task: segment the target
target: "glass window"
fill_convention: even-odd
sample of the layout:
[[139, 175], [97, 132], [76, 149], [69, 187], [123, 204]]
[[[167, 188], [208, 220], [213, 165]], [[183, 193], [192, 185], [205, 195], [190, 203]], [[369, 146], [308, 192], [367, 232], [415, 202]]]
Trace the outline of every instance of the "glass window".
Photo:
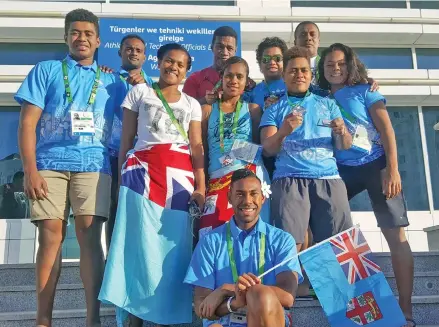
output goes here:
[[374, 0], [370, 1], [352, 1], [348, 0], [342, 1], [326, 1], [304, 0], [305, 1], [291, 0], [291, 7], [335, 7], [358, 8], [407, 8], [406, 1], [401, 0], [389, 1]]
[[428, 1], [422, 0], [410, 0], [410, 7], [414, 9], [439, 9], [439, 1], [437, 0], [426, 0]]
[[363, 63], [370, 69], [413, 69], [413, 65], [412, 54], [411, 49], [405, 48], [353, 48]]
[[417, 48], [416, 51], [416, 55], [417, 59], [418, 69], [439, 69], [439, 49], [437, 48]]
[[176, 5], [203, 6], [235, 6], [236, 4], [235, 0], [178, 0], [168, 0], [164, 2], [161, 0], [111, 0], [111, 3], [120, 3], [153, 4], [161, 4], [172, 5]]
[[434, 209], [439, 211], [439, 169], [438, 171], [439, 163], [439, 131], [435, 131], [433, 128], [434, 125], [439, 122], [439, 107], [423, 107], [423, 112], [424, 122], [427, 144], [428, 154], [433, 195]]
[[28, 202], [23, 192], [23, 179], [22, 164], [18, 152], [17, 134], [19, 117], [19, 107], [0, 107], [0, 219], [21, 219], [26, 218], [30, 215]]
[[[407, 202], [408, 211], [416, 211], [429, 210], [424, 166], [422, 149], [418, 115], [416, 107], [389, 107], [388, 109], [390, 118], [395, 131], [398, 151], [398, 159], [399, 169], [403, 185], [404, 194]], [[367, 193], [363, 192], [350, 201], [352, 211], [372, 211], [370, 202]]]
[[62, 43], [58, 44], [30, 43], [0, 43], [0, 65], [34, 65], [40, 61], [49, 60], [58, 60], [62, 59], [66, 56], [68, 49], [66, 45]]

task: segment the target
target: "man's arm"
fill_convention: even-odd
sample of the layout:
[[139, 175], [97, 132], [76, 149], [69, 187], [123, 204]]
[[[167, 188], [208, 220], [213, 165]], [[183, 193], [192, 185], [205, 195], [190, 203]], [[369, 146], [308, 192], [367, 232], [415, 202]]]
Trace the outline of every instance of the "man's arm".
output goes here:
[[48, 196], [48, 189], [46, 181], [42, 178], [37, 169], [36, 162], [36, 127], [42, 113], [42, 109], [26, 101], [23, 101], [21, 108], [20, 118], [18, 132], [18, 140], [21, 159], [23, 164], [24, 178], [24, 191], [30, 200], [42, 200]]
[[212, 320], [217, 320], [218, 318], [229, 314], [227, 307], [227, 301], [229, 297], [234, 296], [235, 293], [234, 290], [235, 285], [231, 284], [224, 284], [222, 287], [218, 288], [213, 291], [211, 289], [195, 286], [194, 291], [194, 302], [195, 312], [200, 318]]

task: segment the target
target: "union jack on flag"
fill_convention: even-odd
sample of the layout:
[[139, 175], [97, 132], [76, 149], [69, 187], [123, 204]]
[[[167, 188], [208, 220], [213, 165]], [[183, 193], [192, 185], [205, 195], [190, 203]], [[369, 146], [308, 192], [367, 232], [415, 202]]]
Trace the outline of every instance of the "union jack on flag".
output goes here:
[[188, 202], [194, 190], [194, 176], [190, 153], [187, 145], [165, 144], [150, 146], [147, 149], [133, 152], [129, 154], [122, 170], [122, 180], [121, 185], [125, 186], [149, 200], [165, 208], [176, 210], [188, 211]]
[[371, 256], [372, 256], [371, 251], [364, 237], [359, 228], [353, 228], [329, 240], [338, 261], [348, 280], [348, 284], [353, 284], [359, 281], [375, 274], [381, 271], [379, 266], [373, 262]]

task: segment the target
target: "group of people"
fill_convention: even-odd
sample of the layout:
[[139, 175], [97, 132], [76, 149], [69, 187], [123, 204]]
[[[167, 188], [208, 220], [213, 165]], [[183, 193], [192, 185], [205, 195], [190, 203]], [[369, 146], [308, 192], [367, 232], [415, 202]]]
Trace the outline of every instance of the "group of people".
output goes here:
[[[117, 72], [105, 73], [93, 57], [100, 44], [98, 18], [89, 11], [78, 9], [67, 14], [65, 21], [65, 41], [70, 51], [65, 59], [39, 62], [28, 75], [15, 96], [21, 107], [19, 145], [23, 164], [25, 193], [32, 201], [32, 219], [39, 231], [36, 273], [38, 306], [36, 326], [51, 327], [55, 291], [61, 269], [61, 249], [70, 208], [75, 218], [75, 229], [80, 248], [80, 273], [85, 289], [88, 327], [100, 326], [100, 302], [116, 304], [120, 324], [142, 327], [143, 319], [161, 325], [192, 322], [192, 305], [205, 326], [291, 326], [294, 319], [286, 308], [292, 307], [297, 296], [308, 295], [310, 287], [305, 281], [296, 253], [353, 226], [348, 200], [366, 189], [379, 225], [389, 245], [399, 293], [399, 302], [409, 327], [416, 326], [412, 316], [413, 258], [403, 230], [408, 221], [398, 168], [395, 136], [386, 108], [386, 100], [377, 90], [377, 83], [368, 77], [366, 68], [350, 47], [337, 43], [319, 52], [320, 32], [315, 22], [302, 22], [295, 30], [295, 46], [289, 49], [284, 41], [277, 37], [265, 38], [256, 48], [256, 58], [265, 80], [257, 85], [250, 79], [248, 62], [236, 55], [238, 36], [231, 27], [223, 26], [214, 31], [212, 42], [213, 65], [185, 77], [191, 66], [191, 56], [183, 46], [173, 43], [163, 45], [157, 53], [160, 76], [156, 83], [141, 70], [146, 58], [146, 42], [138, 35], [127, 35], [120, 42], [121, 67]], [[105, 221], [108, 253], [105, 264], [100, 236]], [[183, 91], [178, 88], [185, 79]]]

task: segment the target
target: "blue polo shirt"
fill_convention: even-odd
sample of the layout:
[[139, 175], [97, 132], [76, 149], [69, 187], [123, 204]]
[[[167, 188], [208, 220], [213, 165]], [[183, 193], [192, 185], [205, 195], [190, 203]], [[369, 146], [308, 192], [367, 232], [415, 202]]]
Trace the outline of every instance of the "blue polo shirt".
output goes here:
[[250, 92], [248, 102], [258, 104], [263, 111], [265, 108], [265, 100], [272, 95], [279, 98], [283, 96], [286, 91], [286, 87], [283, 79], [276, 80], [267, 82], [263, 81], [261, 82]]
[[[122, 104], [128, 92], [132, 89], [132, 85], [125, 80], [129, 77], [129, 72], [123, 69], [119, 70], [121, 71], [115, 73], [115, 79], [119, 85], [119, 89], [117, 93], [116, 101], [116, 105], [115, 109], [111, 135], [109, 143], [110, 153], [113, 156], [118, 156], [118, 151], [119, 151], [122, 132], [123, 109], [121, 108], [121, 104]], [[145, 81], [148, 85], [152, 86], [153, 80], [147, 75], [143, 71]], [[123, 79], [122, 81], [121, 76]]]
[[367, 131], [369, 140], [372, 144], [372, 148], [369, 152], [359, 149], [354, 146], [347, 150], [335, 150], [337, 163], [350, 166], [357, 166], [366, 164], [384, 155], [384, 150], [379, 133], [375, 127], [369, 112], [370, 108], [378, 101], [386, 102], [384, 96], [376, 91], [371, 93], [369, 84], [360, 84], [362, 85], [347, 86], [334, 93], [335, 98], [342, 109], [342, 114], [346, 125], [351, 133], [354, 133], [358, 125], [362, 125]]
[[[285, 177], [290, 177], [316, 179], [338, 178], [338, 171], [334, 154], [334, 150], [332, 134], [332, 129], [327, 127], [318, 126], [319, 121], [323, 119], [330, 120], [341, 117], [340, 111], [334, 100], [311, 93], [304, 98], [289, 97], [290, 101], [295, 104], [299, 104], [306, 109], [302, 125], [292, 132], [285, 140], [282, 145], [281, 149], [276, 158], [275, 169], [272, 179], [277, 179]], [[260, 127], [275, 126], [278, 130], [281, 127], [285, 117], [292, 112], [292, 107], [288, 102], [287, 95], [284, 95], [278, 102], [265, 110], [261, 120]]]
[[[99, 172], [110, 174], [109, 158], [107, 147], [111, 131], [115, 105], [114, 98], [117, 90], [114, 75], [101, 72], [96, 96], [94, 104], [89, 107], [88, 102], [98, 67], [95, 61], [91, 66], [82, 66], [69, 56], [67, 56], [68, 77], [70, 85], [73, 103], [69, 104], [66, 96], [62, 68], [62, 60], [51, 60], [38, 63], [31, 71], [24, 81], [15, 95], [15, 99], [20, 105], [26, 101], [40, 108], [42, 112], [37, 129], [36, 160], [38, 170], [50, 170], [80, 172]], [[93, 112], [95, 132], [93, 136], [84, 135], [80, 136], [72, 136], [71, 121], [71, 111], [86, 111]]]
[[[266, 239], [265, 260], [265, 272], [286, 259], [297, 255], [295, 240], [290, 234], [268, 224], [264, 222], [260, 219], [251, 231], [247, 232], [238, 228], [233, 218], [230, 221], [233, 246], [238, 275], [250, 272], [258, 276], [259, 251], [261, 235], [265, 234]], [[224, 284], [234, 284], [227, 246], [226, 228], [227, 224], [224, 224], [205, 235], [198, 244], [193, 254], [191, 262], [184, 282], [193, 285], [214, 290]], [[303, 280], [298, 258], [289, 261], [263, 277], [263, 284], [272, 286], [276, 284], [276, 275], [285, 271], [292, 271], [298, 273], [299, 283]], [[230, 315], [222, 317], [219, 321], [213, 321], [203, 320], [204, 327], [217, 323], [223, 324], [223, 326], [229, 326]]]

